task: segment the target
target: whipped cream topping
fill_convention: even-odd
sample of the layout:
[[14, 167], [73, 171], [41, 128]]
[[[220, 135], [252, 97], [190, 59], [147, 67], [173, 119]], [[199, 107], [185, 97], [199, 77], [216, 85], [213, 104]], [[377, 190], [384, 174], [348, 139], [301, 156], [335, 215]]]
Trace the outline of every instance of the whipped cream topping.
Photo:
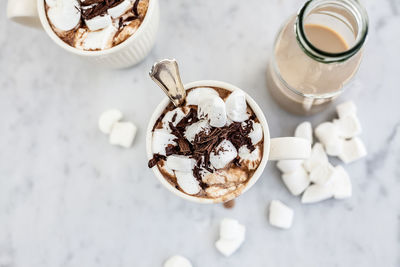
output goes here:
[[92, 51], [108, 49], [122, 42], [135, 33], [145, 17], [149, 4], [149, 0], [44, 0], [46, 5], [47, 18], [54, 32], [65, 42], [70, 45], [79, 49]]
[[240, 90], [232, 92], [219, 88], [203, 87], [188, 90], [186, 102], [183, 106], [175, 108], [171, 103], [158, 119], [154, 126], [152, 145], [153, 157], [148, 164], [150, 168], [156, 166], [169, 182], [187, 194], [208, 198], [222, 198], [226, 200], [232, 199], [239, 194], [260, 164], [263, 152], [263, 129], [257, 118], [245, 100], [245, 93]]

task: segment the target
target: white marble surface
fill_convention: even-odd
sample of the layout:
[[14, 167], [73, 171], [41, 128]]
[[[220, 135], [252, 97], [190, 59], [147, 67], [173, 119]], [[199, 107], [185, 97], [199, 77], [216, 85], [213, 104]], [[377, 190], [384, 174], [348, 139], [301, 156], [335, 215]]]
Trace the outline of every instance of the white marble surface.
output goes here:
[[[370, 34], [363, 61], [354, 86], [340, 99], [352, 99], [357, 103], [364, 130], [363, 137], [369, 152], [366, 159], [347, 166], [354, 185], [354, 197], [345, 201], [328, 201], [314, 205], [304, 206], [284, 188], [274, 164], [269, 164], [256, 186], [241, 197], [233, 210], [226, 210], [221, 205], [207, 206], [189, 203], [177, 198], [161, 186], [146, 166], [144, 131], [152, 110], [164, 95], [148, 77], [147, 73], [155, 60], [172, 56], [179, 60], [184, 83], [205, 78], [231, 82], [246, 90], [258, 100], [269, 121], [272, 136], [291, 135], [294, 128], [303, 118], [293, 116], [279, 109], [271, 99], [266, 88], [265, 71], [274, 36], [284, 19], [301, 5], [301, 1], [285, 0], [213, 1], [161, 0], [161, 25], [157, 45], [147, 59], [135, 68], [118, 71], [98, 69], [85, 63], [61, 50], [42, 32], [22, 27], [5, 20], [6, 0], [0, 3], [3, 12], [0, 21], [0, 267], [111, 266], [159, 266], [171, 254], [180, 253], [190, 258], [195, 266], [400, 266], [400, 79], [400, 2], [396, 0], [363, 0], [370, 14]], [[132, 149], [122, 149], [109, 145], [105, 136], [99, 132], [96, 125], [99, 114], [108, 107], [119, 108], [140, 127], [139, 133]], [[247, 239], [239, 251], [226, 260], [214, 248], [220, 218], [225, 216], [237, 218], [248, 227]], [[277, 230], [269, 225], [266, 217], [268, 203], [276, 197], [295, 209], [294, 227], [289, 231]], [[313, 125], [333, 116], [333, 107], [312, 119]]]

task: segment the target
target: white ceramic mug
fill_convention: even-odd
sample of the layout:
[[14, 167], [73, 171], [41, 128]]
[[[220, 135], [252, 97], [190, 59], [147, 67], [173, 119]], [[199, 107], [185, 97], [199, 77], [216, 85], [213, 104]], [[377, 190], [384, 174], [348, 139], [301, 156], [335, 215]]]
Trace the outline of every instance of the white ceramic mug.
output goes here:
[[42, 27], [54, 42], [67, 51], [95, 64], [110, 68], [125, 68], [136, 64], [146, 57], [154, 45], [158, 28], [159, 20], [159, 5], [158, 0], [149, 0], [149, 5], [145, 17], [140, 26], [134, 34], [120, 44], [108, 49], [97, 51], [86, 51], [78, 49], [69, 45], [60, 39], [53, 31], [47, 19], [45, 8], [45, 0], [9, 0], [7, 8], [7, 17], [11, 20], [24, 25], [34, 27]]
[[[252, 109], [259, 120], [263, 128], [264, 144], [262, 160], [258, 167], [239, 195], [242, 194], [252, 187], [260, 177], [265, 167], [268, 160], [299, 159], [305, 159], [309, 157], [311, 152], [311, 144], [308, 140], [300, 138], [292, 137], [270, 138], [269, 129], [266, 119], [261, 109], [255, 101], [250, 96], [246, 94], [246, 99], [248, 104]], [[188, 200], [199, 203], [218, 203], [226, 201], [224, 197], [218, 198], [202, 198], [186, 194], [176, 188], [166, 180], [156, 165], [152, 169], [154, 173], [159, 180], [165, 187], [176, 195], [185, 199]], [[149, 161], [153, 156], [152, 145], [152, 131], [155, 123], [170, 102], [169, 98], [166, 97], [156, 108], [149, 122], [146, 134], [146, 146], [147, 154]], [[225, 89], [229, 91], [239, 90], [240, 89], [228, 83], [210, 80], [205, 80], [189, 83], [184, 86], [186, 90], [195, 87], [215, 87]]]

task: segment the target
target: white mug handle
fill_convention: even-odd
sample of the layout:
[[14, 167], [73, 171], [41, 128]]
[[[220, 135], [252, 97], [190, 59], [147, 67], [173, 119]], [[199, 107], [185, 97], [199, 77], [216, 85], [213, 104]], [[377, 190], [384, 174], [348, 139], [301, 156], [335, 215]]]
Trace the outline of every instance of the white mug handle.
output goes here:
[[306, 159], [310, 157], [311, 153], [311, 145], [310, 141], [302, 138], [292, 137], [282, 137], [278, 138], [272, 138], [270, 141], [270, 145], [269, 160], [283, 160], [302, 159]]
[[7, 11], [7, 18], [15, 22], [23, 25], [32, 27], [39, 28], [41, 24], [39, 18], [37, 8], [37, 0], [8, 0]]

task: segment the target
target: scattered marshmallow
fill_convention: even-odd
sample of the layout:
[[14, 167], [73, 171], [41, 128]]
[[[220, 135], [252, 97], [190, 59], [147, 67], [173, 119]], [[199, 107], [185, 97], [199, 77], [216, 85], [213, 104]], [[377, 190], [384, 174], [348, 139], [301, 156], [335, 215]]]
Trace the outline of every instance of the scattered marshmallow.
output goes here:
[[100, 131], [106, 134], [110, 134], [112, 128], [115, 123], [121, 120], [123, 116], [121, 112], [122, 111], [120, 111], [116, 109], [109, 109], [111, 110], [107, 110], [100, 115], [98, 123], [98, 128], [99, 126]]
[[100, 49], [102, 50], [111, 47], [112, 43], [112, 40], [117, 30], [113, 25], [109, 25], [109, 26], [101, 30], [97, 31], [89, 32], [83, 43], [83, 46], [85, 50], [93, 50]]
[[269, 213], [269, 220], [270, 224], [276, 227], [284, 229], [288, 229], [291, 228], [293, 221], [294, 213], [292, 209], [280, 201], [278, 200], [274, 200], [270, 202]]
[[226, 106], [226, 111], [228, 118], [235, 122], [242, 122], [248, 119], [249, 118], [249, 114], [247, 112], [247, 105], [245, 93], [241, 90], [235, 90], [228, 96], [225, 102]]
[[114, 7], [108, 9], [107, 12], [113, 19], [117, 18], [123, 15], [132, 5], [131, 1], [129, 0], [124, 0], [124, 1]]
[[342, 103], [336, 106], [336, 110], [339, 117], [339, 118], [343, 118], [349, 115], [354, 115], [357, 113], [357, 109], [354, 103], [355, 102], [349, 101]]
[[47, 12], [48, 19], [50, 20], [51, 24], [58, 29], [62, 31], [68, 31], [73, 29], [80, 23], [81, 15], [80, 8], [79, 10], [80, 5], [77, 0], [58, 0], [54, 3], [52, 3]]
[[[185, 114], [181, 108], [176, 108], [172, 110], [167, 112], [164, 116], [161, 122], [163, 128], [170, 132], [171, 130], [169, 123], [171, 122], [175, 127], [185, 116]], [[172, 120], [175, 116], [175, 120], [173, 122]]]
[[95, 31], [106, 28], [112, 24], [112, 20], [110, 15], [106, 15], [100, 16], [100, 15], [93, 18], [86, 20], [85, 21], [86, 25], [91, 31]]
[[[194, 195], [200, 192], [201, 188], [200, 189], [199, 181], [194, 177], [192, 172], [189, 172], [175, 171], [175, 173], [179, 187], [186, 193], [190, 195]], [[168, 157], [167, 160], [168, 162]]]
[[304, 167], [305, 167], [307, 171], [311, 172], [315, 167], [322, 164], [326, 164], [328, 162], [328, 158], [326, 154], [322, 145], [322, 144], [319, 143], [315, 143], [312, 149], [310, 158], [304, 161]]
[[237, 220], [228, 218], [224, 218], [220, 223], [220, 238], [222, 239], [233, 240], [235, 239], [244, 240], [245, 236], [245, 226], [239, 223]]
[[224, 127], [227, 121], [225, 102], [219, 96], [209, 95], [209, 96], [201, 98], [198, 105], [198, 117], [201, 119], [206, 118], [208, 119], [211, 126], [218, 127]]
[[294, 136], [296, 137], [303, 138], [309, 140], [312, 145], [313, 139], [313, 135], [311, 122], [306, 121], [304, 122], [300, 124], [296, 127]]
[[209, 133], [211, 129], [211, 127], [207, 121], [205, 120], [201, 120], [197, 122], [190, 125], [186, 127], [184, 135], [187, 140], [192, 143], [193, 143], [194, 140], [196, 135], [203, 131]]
[[186, 258], [182, 256], [178, 255], [175, 255], [166, 260], [163, 266], [166, 267], [192, 267], [192, 265], [190, 261]]
[[177, 137], [163, 129], [155, 129], [153, 133], [152, 142], [152, 151], [154, 154], [158, 154], [166, 156], [166, 147], [169, 145], [175, 146], [177, 145], [176, 141]]
[[228, 257], [234, 253], [241, 245], [244, 241], [245, 237], [245, 230], [246, 232], [245, 226], [240, 224], [237, 220], [224, 218], [220, 224], [220, 238], [215, 244], [218, 251], [225, 256]]
[[215, 90], [211, 88], [205, 87], [200, 87], [202, 88], [197, 88], [193, 89], [187, 94], [186, 99], [186, 104], [189, 105], [198, 105], [201, 99], [212, 95], [215, 96], [219, 96], [218, 92]]
[[281, 160], [277, 162], [277, 166], [280, 171], [284, 173], [290, 173], [302, 168], [303, 160]]
[[367, 152], [364, 144], [361, 140], [360, 138], [356, 137], [354, 138], [349, 140], [345, 140], [343, 144], [343, 150], [341, 154], [339, 156], [340, 159], [347, 164], [355, 161], [367, 155]]
[[304, 192], [306, 189], [310, 184], [310, 180], [308, 174], [303, 167], [300, 166], [300, 168], [293, 172], [287, 173], [282, 174], [282, 179], [285, 185], [291, 193], [292, 195], [297, 196]]
[[333, 190], [331, 185], [330, 184], [324, 185], [312, 184], [314, 185], [309, 186], [302, 195], [301, 202], [306, 204], [319, 202], [330, 198], [333, 196]]
[[337, 166], [336, 165], [335, 170], [333, 177], [333, 195], [335, 199], [343, 199], [348, 198], [352, 196], [352, 186], [351, 181], [348, 174], [345, 169], [341, 166]]
[[263, 136], [263, 131], [262, 127], [260, 123], [257, 123], [253, 121], [253, 128], [249, 134], [248, 136], [251, 140], [252, 144], [255, 145], [259, 143], [262, 140]]
[[253, 170], [257, 168], [261, 160], [262, 154], [261, 156], [261, 152], [258, 146], [251, 152], [250, 151], [247, 147], [248, 146], [244, 145], [239, 148], [238, 154], [240, 158], [240, 163], [245, 165], [247, 166], [249, 170]]
[[319, 140], [322, 144], [326, 144], [328, 143], [339, 136], [337, 127], [336, 126], [336, 125], [331, 122], [324, 122], [320, 124], [315, 128], [315, 134]]
[[195, 160], [190, 158], [186, 156], [178, 155], [171, 155], [167, 157], [166, 162], [166, 166], [173, 170], [177, 171], [186, 172], [191, 172], [193, 169], [195, 164]]
[[216, 147], [214, 151], [210, 153], [210, 162], [215, 169], [221, 169], [223, 168], [234, 159], [237, 157], [237, 151], [233, 144], [228, 140], [225, 139]]
[[334, 138], [327, 143], [324, 144], [325, 150], [327, 155], [332, 156], [338, 156], [342, 153], [343, 149], [343, 145], [344, 139], [337, 137], [338, 138]]
[[118, 145], [127, 148], [131, 147], [133, 141], [136, 135], [137, 129], [137, 128], [133, 123], [129, 122], [118, 122], [114, 124], [110, 133], [109, 140], [110, 144], [114, 145]]
[[339, 118], [338, 120], [334, 120], [334, 125], [335, 123], [337, 130], [338, 128], [338, 135], [343, 138], [351, 138], [361, 134], [362, 131], [361, 126], [359, 120], [356, 115], [352, 114], [345, 117]]
[[328, 162], [324, 164], [321, 164], [312, 169], [312, 170], [309, 177], [311, 182], [321, 185], [327, 184], [331, 179], [333, 174], [334, 174], [335, 168]]

